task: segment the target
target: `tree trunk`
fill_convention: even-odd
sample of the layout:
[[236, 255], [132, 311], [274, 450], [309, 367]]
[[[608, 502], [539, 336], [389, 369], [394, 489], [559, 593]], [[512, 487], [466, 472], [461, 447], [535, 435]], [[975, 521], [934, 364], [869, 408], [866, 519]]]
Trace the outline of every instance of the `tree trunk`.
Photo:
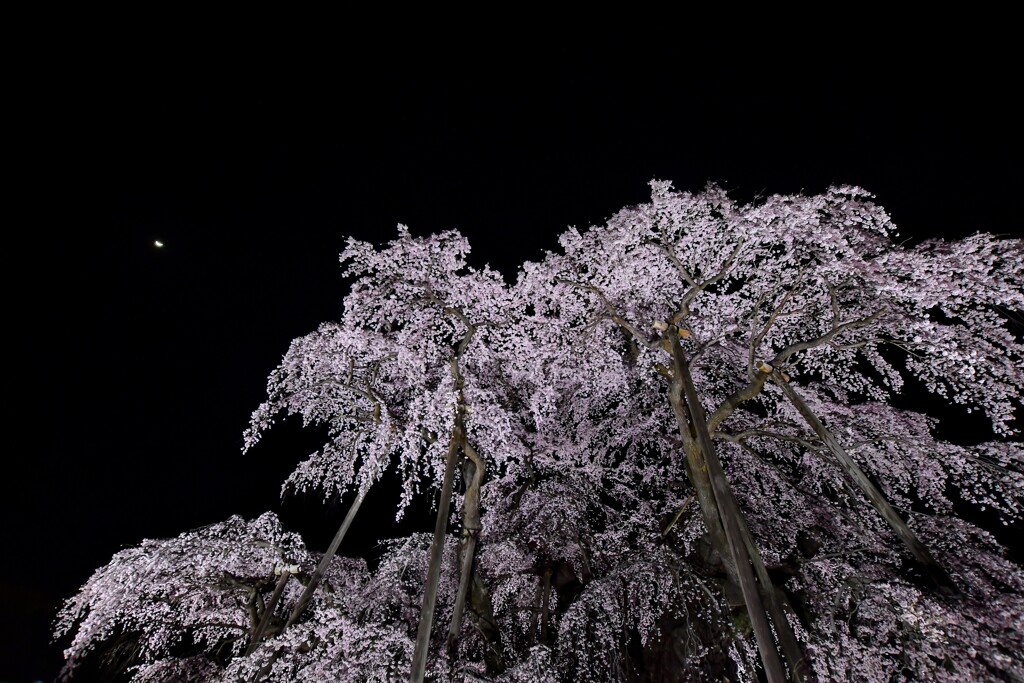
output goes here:
[[464, 473], [465, 480], [469, 482], [464, 499], [463, 516], [463, 528], [468, 532], [463, 540], [462, 574], [449, 634], [449, 656], [453, 659], [467, 599], [470, 607], [470, 617], [484, 641], [485, 649], [484, 658], [487, 672], [491, 675], [500, 675], [506, 669], [500, 631], [496, 625], [490, 593], [480, 574], [475, 569], [475, 553], [479, 543], [478, 535], [482, 527], [480, 516], [480, 490], [486, 470], [486, 463], [468, 440], [463, 439], [463, 451], [466, 457]]
[[495, 620], [492, 600], [487, 586], [478, 572], [473, 572], [470, 592], [469, 596], [470, 616], [475, 626], [481, 634], [485, 644], [484, 658], [487, 672], [496, 676], [502, 673], [506, 668], [500, 631]]
[[727, 576], [734, 580], [736, 576], [735, 565], [729, 550], [704, 456], [695, 440], [695, 434], [691, 433], [690, 421], [683, 395], [683, 383], [678, 372], [673, 377], [668, 396], [669, 401], [675, 415], [684, 445], [687, 477], [693, 486], [711, 545], [718, 554], [725, 567]]
[[809, 425], [822, 440], [833, 455], [846, 475], [866, 496], [872, 505], [887, 522], [907, 547], [913, 556], [923, 567], [940, 592], [950, 596], [957, 595], [959, 591], [949, 574], [939, 565], [925, 545], [921, 542], [891, 506], [881, 492], [870, 480], [790, 384], [778, 375], [779, 370], [774, 370], [772, 378]]
[[458, 459], [459, 448], [463, 439], [461, 417], [456, 419], [447, 456], [446, 467], [441, 492], [433, 538], [430, 550], [428, 569], [410, 677], [410, 683], [423, 683], [439, 580], [445, 533], [447, 524], [455, 470]]
[[795, 683], [811, 683], [815, 678], [804, 652], [794, 634], [783, 606], [788, 601], [780, 588], [774, 585], [761, 558], [759, 550], [753, 540], [744, 518], [740, 516], [738, 520], [745, 544], [760, 585], [763, 599], [768, 607], [768, 611], [775, 628], [783, 655]]
[[465, 605], [470, 586], [478, 534], [481, 527], [480, 518], [480, 487], [485, 471], [485, 464], [468, 442], [464, 440], [463, 451], [466, 456], [463, 465], [463, 476], [466, 486], [463, 502], [463, 514], [460, 580], [448, 634], [447, 647], [449, 659], [454, 661], [458, 639], [461, 629]]
[[678, 342], [678, 329], [672, 325], [665, 334], [669, 340], [674, 363], [674, 381], [681, 382], [687, 408], [698, 446], [703, 453], [715, 501], [725, 534], [729, 552], [733, 559], [743, 597], [755, 636], [760, 656], [769, 683], [784, 683], [786, 677], [776, 649], [768, 619], [751, 566], [751, 562], [738, 520], [741, 515], [715, 451], [710, 435], [707, 430], [706, 417], [695, 388], [681, 347]]
[[367, 491], [360, 491], [350, 507], [340, 527], [305, 588], [299, 600], [290, 615], [283, 630], [293, 625], [302, 615], [335, 555], [364, 499]]

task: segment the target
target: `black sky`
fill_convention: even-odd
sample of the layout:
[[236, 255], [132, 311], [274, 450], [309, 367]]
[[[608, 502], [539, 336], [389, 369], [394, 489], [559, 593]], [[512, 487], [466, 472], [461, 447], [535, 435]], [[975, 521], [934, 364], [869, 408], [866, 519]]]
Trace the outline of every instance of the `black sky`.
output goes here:
[[[339, 315], [344, 290], [337, 259], [347, 236], [386, 241], [402, 221], [417, 235], [454, 227], [469, 235], [476, 264], [491, 263], [511, 278], [522, 259], [538, 259], [566, 226], [598, 223], [625, 205], [645, 201], [651, 178], [672, 179], [678, 189], [697, 190], [715, 180], [746, 200], [759, 193], [820, 192], [833, 183], [861, 185], [878, 196], [908, 236], [959, 236], [979, 230], [1020, 235], [1021, 136], [1010, 50], [992, 46], [967, 54], [938, 43], [905, 59], [863, 60], [855, 53], [748, 59], [739, 66], [717, 65], [708, 55], [664, 47], [566, 47], [539, 55], [527, 43], [507, 42], [488, 50], [481, 45], [404, 52], [344, 50], [288, 65], [241, 55], [188, 65], [173, 51], [158, 57], [89, 48], [64, 55], [21, 75], [10, 107], [19, 123], [8, 132], [14, 173], [7, 236], [10, 377], [0, 583], [0, 680], [52, 679], [61, 660], [47, 633], [58, 604], [122, 547], [224, 519], [278, 508], [279, 482], [320, 442], [289, 424], [249, 456], [239, 452], [248, 416], [264, 397], [265, 379], [294, 338]], [[310, 522], [293, 510], [295, 524], [335, 523], [336, 506]]]

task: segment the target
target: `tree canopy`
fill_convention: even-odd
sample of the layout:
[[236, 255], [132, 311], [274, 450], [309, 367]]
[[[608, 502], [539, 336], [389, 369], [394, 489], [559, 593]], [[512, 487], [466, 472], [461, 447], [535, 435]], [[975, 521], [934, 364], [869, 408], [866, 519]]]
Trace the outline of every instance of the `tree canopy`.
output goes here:
[[[1024, 571], [1008, 558], [995, 525], [1020, 525], [1024, 484], [1019, 414], [1024, 387], [1024, 345], [1012, 321], [1024, 308], [1024, 243], [981, 233], [956, 242], [902, 243], [889, 216], [860, 188], [837, 187], [817, 196], [772, 196], [743, 205], [715, 186], [691, 194], [654, 181], [650, 203], [625, 208], [600, 226], [565, 231], [556, 250], [522, 267], [515, 282], [468, 263], [469, 242], [455, 230], [419, 238], [400, 225], [397, 238], [382, 246], [351, 240], [341, 257], [350, 284], [341, 318], [295, 340], [268, 381], [268, 399], [253, 414], [245, 445], [250, 449], [281, 415], [328, 427], [328, 440], [285, 481], [284, 489], [328, 497], [352, 492], [357, 501], [327, 554], [313, 553], [270, 512], [254, 521], [232, 520], [120, 552], [65, 604], [57, 634], [72, 634], [66, 676], [88, 658], [104, 657], [130, 680], [359, 680], [620, 681], [758, 680], [1020, 680], [1024, 675]], [[344, 557], [344, 536], [365, 493], [390, 470], [403, 482], [398, 516], [417, 495], [438, 501], [436, 533], [389, 541], [374, 563]], [[943, 441], [928, 395], [984, 414], [992, 433]]]

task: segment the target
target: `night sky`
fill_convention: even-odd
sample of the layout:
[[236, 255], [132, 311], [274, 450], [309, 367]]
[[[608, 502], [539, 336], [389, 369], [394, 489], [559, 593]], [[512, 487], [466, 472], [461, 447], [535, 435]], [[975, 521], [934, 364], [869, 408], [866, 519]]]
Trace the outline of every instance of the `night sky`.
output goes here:
[[[621, 207], [646, 201], [651, 178], [672, 180], [678, 189], [695, 191], [715, 180], [744, 200], [765, 193], [819, 193], [832, 183], [859, 185], [876, 194], [908, 237], [964, 236], [977, 230], [1021, 235], [1022, 141], [1010, 51], [991, 46], [967, 56], [938, 41], [910, 58], [866, 67], [855, 54], [774, 56], [731, 67], [715, 66], [706, 54], [663, 47], [567, 47], [539, 56], [523, 42], [400, 51], [340, 48], [308, 62], [251, 61], [245, 54], [187, 65], [172, 52], [158, 59], [115, 51], [69, 53], [18, 79], [11, 107], [19, 123], [8, 129], [11, 170], [5, 301], [15, 312], [7, 330], [9, 367], [0, 576], [0, 681], [51, 679], [61, 666], [60, 644], [50, 645], [49, 629], [58, 605], [118, 550], [147, 538], [166, 537], [235, 515], [280, 510], [279, 482], [320, 443], [321, 434], [284, 423], [248, 456], [239, 451], [249, 415], [265, 397], [265, 380], [293, 339], [340, 315], [345, 289], [337, 259], [347, 235], [384, 242], [405, 222], [416, 235], [457, 227], [473, 244], [472, 263], [494, 265], [511, 280], [520, 261], [539, 259], [566, 227], [598, 224]], [[286, 521], [308, 533], [311, 546], [324, 545], [345, 507], [292, 500], [283, 510]], [[388, 492], [355, 522], [364, 530], [347, 552], [368, 552], [376, 536], [394, 534]], [[406, 524], [430, 529], [432, 522], [419, 509]]]

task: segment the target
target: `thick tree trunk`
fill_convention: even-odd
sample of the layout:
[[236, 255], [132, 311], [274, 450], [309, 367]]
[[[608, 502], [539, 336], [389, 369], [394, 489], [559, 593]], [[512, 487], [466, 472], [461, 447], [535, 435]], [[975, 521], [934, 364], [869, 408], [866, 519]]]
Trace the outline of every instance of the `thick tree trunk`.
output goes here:
[[462, 625], [463, 615], [472, 577], [477, 537], [481, 527], [480, 518], [480, 487], [485, 471], [484, 461], [474, 451], [468, 441], [464, 441], [463, 450], [466, 457], [463, 462], [463, 476], [466, 486], [463, 501], [463, 522], [462, 529], [460, 581], [457, 593], [448, 635], [447, 644], [449, 659], [454, 660], [458, 640]]
[[423, 683], [439, 580], [445, 533], [447, 524], [455, 470], [463, 437], [461, 418], [458, 418], [454, 427], [450, 443], [432, 543], [430, 550], [428, 569], [410, 677], [410, 683]]
[[473, 572], [469, 596], [470, 616], [476, 628], [481, 634], [485, 644], [484, 658], [487, 672], [492, 675], [501, 674], [506, 668], [500, 630], [498, 629], [494, 615], [493, 605], [489, 590], [479, 573]]
[[733, 559], [739, 584], [755, 636], [762, 663], [769, 683], [784, 683], [786, 677], [775, 646], [769, 622], [754, 575], [739, 521], [741, 513], [735, 501], [707, 429], [706, 417], [695, 388], [681, 347], [678, 342], [678, 329], [672, 325], [667, 332], [674, 363], [674, 381], [681, 384], [696, 442], [703, 453], [716, 505], [725, 534], [729, 552]]
[[299, 600], [293, 609], [283, 630], [293, 625], [302, 615], [328, 568], [353, 521], [368, 491], [360, 491], [347, 512], [346, 516], [304, 590]]
[[691, 430], [689, 417], [683, 395], [683, 382], [677, 372], [671, 384], [668, 397], [676, 419], [684, 445], [687, 476], [694, 488], [695, 493], [712, 548], [716, 551], [725, 567], [727, 575], [732, 579], [736, 578], [735, 564], [729, 550], [704, 456]]
[[811, 683], [816, 680], [804, 652], [794, 634], [783, 606], [789, 603], [784, 594], [772, 581], [744, 519], [741, 515], [738, 519], [745, 544], [760, 585], [762, 597], [767, 606], [783, 655], [795, 683]]
[[481, 529], [480, 491], [486, 470], [486, 463], [468, 440], [463, 440], [463, 451], [466, 457], [464, 475], [468, 485], [464, 499], [463, 514], [463, 528], [467, 532], [463, 539], [462, 571], [457, 599], [449, 634], [449, 655], [453, 657], [467, 599], [470, 607], [470, 617], [484, 641], [485, 649], [484, 659], [488, 675], [500, 675], [506, 668], [500, 630], [496, 625], [490, 593], [480, 574], [475, 569], [475, 555], [478, 545], [478, 535]]
[[450, 660], [454, 660], [457, 652], [457, 645], [462, 624], [465, 607], [471, 584], [476, 541], [476, 533], [467, 529], [462, 540], [460, 571], [460, 580], [447, 639], [447, 651]]
[[916, 536], [888, 502], [885, 497], [866, 475], [789, 383], [779, 376], [779, 370], [774, 370], [772, 378], [834, 456], [845, 474], [865, 495], [873, 506], [892, 528], [926, 572], [941, 593], [952, 596], [960, 593], [950, 576], [938, 563], [927, 548]]

